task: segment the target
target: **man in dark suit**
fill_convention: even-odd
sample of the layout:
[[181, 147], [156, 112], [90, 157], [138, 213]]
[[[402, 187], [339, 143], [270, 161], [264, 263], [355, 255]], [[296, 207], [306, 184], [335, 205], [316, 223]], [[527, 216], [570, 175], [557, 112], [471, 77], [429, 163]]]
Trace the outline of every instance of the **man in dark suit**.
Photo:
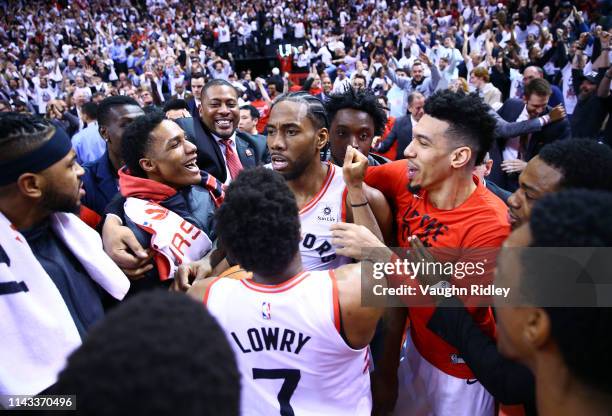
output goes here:
[[200, 72], [196, 72], [192, 74], [190, 82], [191, 96], [186, 99], [189, 112], [193, 115], [194, 118], [197, 117], [200, 100], [202, 89], [205, 84], [205, 77], [204, 73]]
[[551, 92], [550, 84], [545, 79], [534, 79], [525, 86], [525, 96], [523, 100], [514, 98], [507, 100], [497, 113], [507, 122], [518, 122], [539, 117], [543, 125], [542, 130], [529, 134], [524, 134], [516, 137], [498, 138], [491, 149], [491, 157], [493, 161], [493, 169], [489, 179], [499, 186], [512, 192], [518, 188], [518, 176], [530, 159], [537, 155], [543, 146], [557, 140], [563, 140], [571, 137], [570, 123], [564, 116], [560, 121], [548, 124], [551, 119], [557, 119], [559, 108], [551, 109], [547, 105]]
[[243, 168], [252, 167], [267, 161], [268, 157], [267, 147], [265, 143], [256, 139], [249, 134], [237, 130], [240, 115], [238, 101], [238, 92], [229, 82], [219, 79], [208, 82], [202, 89], [199, 117], [194, 117], [194, 142], [198, 151], [198, 157], [197, 162], [199, 167], [214, 176], [223, 183], [229, 183]]
[[393, 144], [397, 140], [398, 143], [396, 160], [404, 159], [404, 151], [410, 143], [412, 139], [412, 128], [420, 119], [424, 113], [425, 97], [420, 93], [415, 91], [408, 96], [408, 111], [409, 113], [397, 119], [388, 136], [377, 146], [376, 150], [379, 152], [386, 152]]
[[505, 190], [501, 188], [496, 184], [488, 180], [487, 179], [491, 172], [493, 165], [493, 161], [490, 156], [488, 151], [484, 158], [482, 163], [474, 168], [474, 173], [487, 188], [490, 191], [498, 197], [507, 205], [511, 192]]

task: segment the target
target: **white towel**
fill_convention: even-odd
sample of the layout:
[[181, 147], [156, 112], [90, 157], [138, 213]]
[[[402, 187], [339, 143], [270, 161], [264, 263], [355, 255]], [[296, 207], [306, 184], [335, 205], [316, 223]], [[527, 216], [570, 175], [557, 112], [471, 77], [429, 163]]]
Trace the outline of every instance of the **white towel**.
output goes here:
[[[69, 354], [81, 344], [79, 333], [58, 289], [35, 257], [25, 239], [12, 225], [4, 215], [0, 212], [0, 250], [4, 255], [0, 256], [0, 284], [6, 287], [13, 282], [27, 286], [27, 290], [8, 294], [0, 294], [0, 394], [36, 394], [55, 383], [58, 374], [63, 368]], [[99, 235], [74, 215], [65, 213], [55, 213], [51, 218], [52, 229], [81, 263], [92, 279], [116, 299], [122, 300], [130, 286], [129, 280], [110, 258], [104, 253]]]

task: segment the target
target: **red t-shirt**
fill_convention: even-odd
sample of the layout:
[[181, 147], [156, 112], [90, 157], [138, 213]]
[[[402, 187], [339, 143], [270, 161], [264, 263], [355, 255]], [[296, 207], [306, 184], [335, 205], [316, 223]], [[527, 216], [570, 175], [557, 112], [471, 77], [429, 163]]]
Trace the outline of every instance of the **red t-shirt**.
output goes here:
[[264, 100], [255, 100], [250, 103], [259, 111], [260, 116], [256, 127], [259, 133], [263, 134], [267, 124], [269, 118], [270, 108]]
[[[415, 234], [427, 247], [442, 248], [479, 248], [500, 247], [511, 231], [507, 218], [507, 208], [502, 201], [493, 194], [475, 177], [476, 189], [463, 204], [453, 210], [441, 210], [434, 207], [428, 200], [427, 191], [423, 190], [416, 196], [408, 191], [407, 161], [402, 160], [375, 167], [369, 167], [365, 179], [367, 184], [380, 190], [390, 202], [395, 213], [398, 246], [408, 247], [407, 238]], [[410, 307], [409, 312], [411, 327], [411, 336], [418, 351], [430, 363], [446, 373], [459, 378], [474, 378], [473, 374], [466, 364], [457, 361], [458, 351], [427, 328], [427, 324], [434, 311], [432, 307]], [[495, 322], [490, 308], [468, 308], [468, 311], [483, 331], [492, 337], [495, 337]]]

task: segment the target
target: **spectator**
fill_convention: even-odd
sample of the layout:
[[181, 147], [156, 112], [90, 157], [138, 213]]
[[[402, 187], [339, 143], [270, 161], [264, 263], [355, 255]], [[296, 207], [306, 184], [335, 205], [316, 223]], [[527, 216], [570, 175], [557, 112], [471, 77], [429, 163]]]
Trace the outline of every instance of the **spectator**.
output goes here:
[[[519, 137], [514, 137], [498, 142], [497, 146], [493, 148], [491, 156], [494, 161], [494, 165], [491, 180], [503, 188], [513, 192], [518, 186], [517, 177], [525, 167], [528, 161], [535, 156], [544, 145], [559, 140], [567, 139], [571, 137], [569, 122], [563, 117], [562, 121], [551, 124], [547, 124], [549, 120], [540, 120], [544, 126], [541, 131], [530, 134], [523, 134]], [[518, 122], [545, 116], [552, 111], [547, 105], [551, 92], [549, 83], [543, 79], [535, 79], [525, 86], [525, 96], [523, 101], [513, 98], [508, 100], [499, 111], [500, 116], [507, 122]]]
[[491, 84], [488, 71], [483, 68], [476, 68], [471, 72], [470, 83], [482, 97], [484, 102], [496, 110], [502, 106], [501, 97], [501, 92]]
[[81, 115], [82, 121], [88, 126], [73, 136], [71, 140], [73, 148], [77, 155], [77, 160], [79, 164], [83, 164], [95, 161], [103, 155], [106, 149], [106, 145], [98, 130], [99, 130], [97, 119], [98, 105], [92, 102], [87, 102], [81, 108]]

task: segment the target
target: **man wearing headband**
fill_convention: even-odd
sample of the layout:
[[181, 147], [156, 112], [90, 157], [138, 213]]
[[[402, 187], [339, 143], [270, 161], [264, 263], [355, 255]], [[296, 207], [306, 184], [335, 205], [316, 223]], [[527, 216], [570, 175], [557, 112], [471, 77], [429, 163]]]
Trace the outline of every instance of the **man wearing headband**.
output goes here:
[[14, 113], [2, 113], [0, 117], [0, 317], [1, 356], [5, 357], [0, 373], [0, 394], [37, 394], [53, 384], [67, 357], [79, 344], [90, 327], [104, 316], [102, 297], [103, 290], [120, 301], [129, 289], [129, 281], [117, 266], [104, 254], [99, 236], [72, 213], [78, 212], [83, 192], [81, 178], [84, 172], [76, 160], [76, 155], [65, 132], [34, 116]]

